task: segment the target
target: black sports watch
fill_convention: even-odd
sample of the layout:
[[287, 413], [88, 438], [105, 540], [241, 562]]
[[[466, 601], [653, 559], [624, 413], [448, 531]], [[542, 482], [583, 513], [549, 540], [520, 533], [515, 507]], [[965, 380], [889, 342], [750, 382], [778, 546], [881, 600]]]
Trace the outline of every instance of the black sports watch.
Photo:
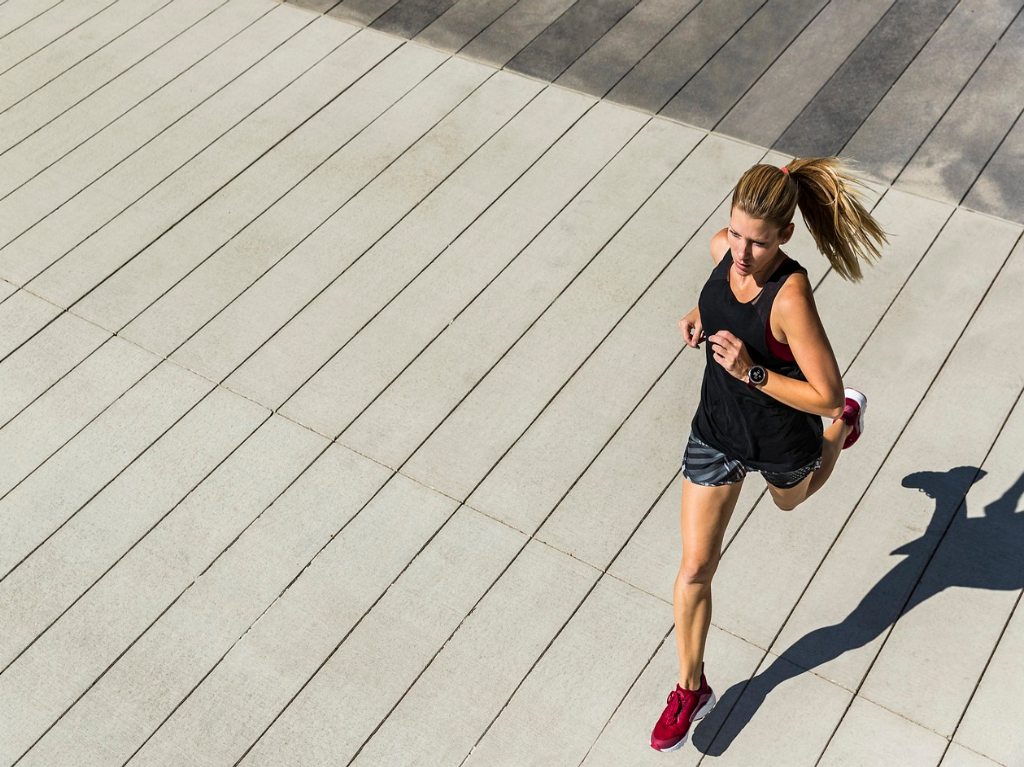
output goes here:
[[767, 372], [764, 367], [755, 364], [750, 367], [747, 374], [748, 384], [751, 388], [759, 387], [765, 383], [767, 378]]

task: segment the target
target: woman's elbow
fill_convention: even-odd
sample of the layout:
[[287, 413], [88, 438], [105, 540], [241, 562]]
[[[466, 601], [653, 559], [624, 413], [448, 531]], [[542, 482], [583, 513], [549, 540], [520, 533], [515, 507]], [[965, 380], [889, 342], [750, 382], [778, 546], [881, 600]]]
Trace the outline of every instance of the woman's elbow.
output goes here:
[[838, 418], [842, 415], [845, 404], [845, 394], [841, 389], [838, 393], [832, 392], [826, 404], [826, 411], [824, 415], [834, 420]]

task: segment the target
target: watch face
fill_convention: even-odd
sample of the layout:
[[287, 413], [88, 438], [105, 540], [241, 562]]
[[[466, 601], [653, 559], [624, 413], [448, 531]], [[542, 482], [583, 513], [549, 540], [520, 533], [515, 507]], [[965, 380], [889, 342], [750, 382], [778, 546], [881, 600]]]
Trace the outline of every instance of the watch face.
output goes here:
[[766, 372], [763, 367], [755, 365], [751, 367], [748, 373], [748, 377], [751, 383], [758, 385], [762, 384], [766, 379]]

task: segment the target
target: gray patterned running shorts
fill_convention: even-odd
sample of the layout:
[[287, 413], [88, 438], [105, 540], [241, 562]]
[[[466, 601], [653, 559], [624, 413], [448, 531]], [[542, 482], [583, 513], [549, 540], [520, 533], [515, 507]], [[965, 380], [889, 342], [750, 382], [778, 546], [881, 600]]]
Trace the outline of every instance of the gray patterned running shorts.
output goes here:
[[[706, 486], [720, 486], [741, 482], [749, 471], [757, 471], [757, 469], [744, 465], [742, 461], [730, 457], [701, 441], [691, 434], [685, 447], [682, 464], [684, 477], [695, 484]], [[789, 472], [761, 472], [767, 482], [780, 489], [787, 489], [795, 486], [820, 467], [821, 461], [820, 457], [805, 466]]]

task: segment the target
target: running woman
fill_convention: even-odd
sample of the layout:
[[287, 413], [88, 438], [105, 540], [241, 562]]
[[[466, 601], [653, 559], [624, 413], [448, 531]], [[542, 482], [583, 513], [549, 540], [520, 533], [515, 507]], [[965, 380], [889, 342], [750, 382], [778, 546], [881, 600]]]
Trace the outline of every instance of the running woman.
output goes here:
[[[651, 746], [667, 752], [685, 745], [691, 724], [709, 713], [717, 701], [703, 673], [704, 648], [711, 618], [711, 582], [720, 558], [726, 529], [747, 471], [761, 471], [773, 500], [783, 510], [793, 509], [822, 487], [833, 470], [842, 449], [853, 444], [863, 431], [866, 396], [843, 385], [838, 365], [816, 309], [807, 272], [781, 249], [794, 234], [794, 214], [798, 206], [819, 250], [842, 277], [856, 282], [862, 275], [860, 263], [877, 260], [886, 235], [857, 198], [855, 180], [836, 157], [795, 159], [786, 166], [756, 165], [743, 174], [733, 192], [729, 225], [712, 238], [710, 249], [715, 265], [695, 307], [678, 322], [685, 343], [695, 349], [706, 339], [706, 365], [699, 403], [684, 452], [681, 513], [682, 557], [674, 588], [675, 635], [679, 660], [679, 680], [652, 732]], [[833, 420], [823, 431], [822, 416]]]

